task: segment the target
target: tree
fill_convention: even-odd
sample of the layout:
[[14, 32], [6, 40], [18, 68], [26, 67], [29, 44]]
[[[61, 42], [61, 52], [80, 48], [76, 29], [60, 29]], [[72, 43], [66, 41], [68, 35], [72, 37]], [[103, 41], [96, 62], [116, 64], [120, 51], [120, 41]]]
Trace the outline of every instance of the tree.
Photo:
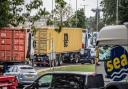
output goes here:
[[63, 24], [64, 20], [66, 20], [68, 18], [71, 13], [71, 7], [63, 0], [55, 0], [56, 5], [55, 3], [55, 9], [53, 11], [54, 16], [53, 16], [55, 21], [54, 24], [55, 22], [58, 26], [58, 28], [54, 29], [58, 32], [59, 32], [63, 29], [61, 28], [65, 25]]
[[[86, 23], [87, 23], [85, 19], [86, 19], [84, 12], [84, 9], [81, 9], [77, 11], [77, 27], [86, 28]], [[75, 16], [76, 18], [76, 15]]]
[[[1, 12], [0, 19], [0, 27], [5, 27], [10, 25], [14, 26], [18, 26], [21, 22], [22, 24], [26, 21], [25, 20], [29, 18], [29, 22], [30, 21], [33, 23], [37, 20], [43, 15], [45, 14], [41, 7], [43, 3], [42, 0], [33, 0], [29, 3], [27, 3], [26, 5], [25, 0], [0, 0], [0, 14]], [[32, 10], [36, 10], [38, 9], [37, 13], [33, 16], [30, 16], [30, 12], [31, 14]], [[22, 13], [23, 11], [24, 9], [26, 12], [27, 13]]]
[[84, 9], [79, 9], [81, 10], [77, 10], [74, 15], [73, 15], [69, 18], [68, 18], [66, 22], [65, 20], [65, 26], [72, 27], [76, 27], [76, 14], [77, 16], [77, 27], [83, 28], [87, 27], [87, 23], [86, 18], [84, 13]]
[[[107, 24], [115, 24], [116, 20], [116, 4], [117, 0], [102, 0], [101, 5], [103, 8], [104, 22]], [[119, 23], [122, 24], [124, 22], [128, 21], [128, 0], [119, 0]]]

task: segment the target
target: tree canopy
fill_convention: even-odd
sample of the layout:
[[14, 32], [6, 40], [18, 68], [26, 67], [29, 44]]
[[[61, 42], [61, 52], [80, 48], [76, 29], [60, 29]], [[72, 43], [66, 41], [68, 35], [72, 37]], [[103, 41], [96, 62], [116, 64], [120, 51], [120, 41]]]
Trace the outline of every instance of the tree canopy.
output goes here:
[[[0, 27], [6, 27], [10, 25], [14, 26], [18, 26], [20, 23], [24, 23], [26, 19], [30, 18], [29, 19], [29, 22], [30, 20], [33, 24], [34, 22], [34, 21], [38, 20], [41, 16], [45, 14], [45, 8], [43, 11], [41, 7], [43, 3], [42, 0], [31, 0], [28, 4], [27, 2], [26, 4], [27, 0], [0, 0], [0, 14], [1, 12], [0, 17]], [[33, 10], [38, 10], [36, 14], [34, 16], [30, 16], [30, 14], [32, 11]]]
[[[115, 24], [116, 20], [116, 8], [117, 0], [102, 0], [101, 5], [103, 8], [103, 12], [104, 20], [105, 24]], [[119, 24], [121, 24], [128, 21], [128, 0], [119, 0]]]
[[71, 7], [63, 0], [55, 0], [56, 5], [55, 3], [55, 9], [53, 10], [54, 18], [54, 23], [57, 23], [54, 25], [57, 25], [59, 27], [55, 29], [58, 33], [59, 32], [63, 29], [61, 28], [65, 25], [63, 24], [64, 20], [65, 20], [70, 17], [69, 16], [71, 13]]
[[[77, 10], [74, 15], [73, 15], [66, 21], [65, 22], [65, 26], [71, 27], [75, 27], [85, 28], [87, 25], [87, 21], [84, 13], [84, 9], [79, 9], [81, 10]], [[77, 17], [77, 23], [76, 22], [76, 15]], [[76, 24], [78, 25], [76, 27]]]

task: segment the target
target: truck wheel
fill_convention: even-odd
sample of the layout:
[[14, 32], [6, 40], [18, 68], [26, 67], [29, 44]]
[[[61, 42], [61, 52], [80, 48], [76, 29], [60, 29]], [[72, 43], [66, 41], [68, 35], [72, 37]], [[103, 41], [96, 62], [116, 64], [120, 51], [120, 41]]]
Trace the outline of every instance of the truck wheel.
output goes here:
[[79, 62], [79, 58], [77, 58], [79, 57], [75, 58], [75, 63], [78, 63]]
[[92, 58], [91, 60], [91, 64], [94, 64], [94, 60]]
[[85, 64], [85, 62], [81, 62], [81, 64]]
[[60, 61], [59, 59], [59, 66], [63, 64], [62, 58]]

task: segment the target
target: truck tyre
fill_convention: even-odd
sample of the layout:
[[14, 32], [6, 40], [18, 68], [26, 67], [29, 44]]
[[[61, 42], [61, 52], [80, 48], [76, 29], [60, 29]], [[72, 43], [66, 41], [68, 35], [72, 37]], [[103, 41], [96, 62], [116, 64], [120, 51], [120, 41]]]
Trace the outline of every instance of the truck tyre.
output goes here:
[[106, 85], [105, 89], [128, 89], [128, 83], [124, 82], [112, 82], [114, 83], [109, 83], [111, 84]]
[[78, 63], [79, 62], [79, 58], [77, 56], [75, 59], [75, 63]]
[[56, 66], [61, 66], [63, 64], [62, 60], [59, 59], [58, 61], [58, 65]]
[[94, 64], [95, 62], [92, 58], [91, 60], [91, 64]]
[[81, 64], [85, 64], [85, 62], [81, 62]]
[[78, 54], [75, 54], [75, 63], [79, 63], [80, 57], [79, 58]]

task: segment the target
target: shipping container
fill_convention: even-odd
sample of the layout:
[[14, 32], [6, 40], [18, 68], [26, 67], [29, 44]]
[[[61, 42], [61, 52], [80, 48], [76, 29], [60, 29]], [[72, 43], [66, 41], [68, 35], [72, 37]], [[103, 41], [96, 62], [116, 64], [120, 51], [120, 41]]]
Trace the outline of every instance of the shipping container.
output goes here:
[[27, 38], [26, 40], [27, 35], [27, 31], [25, 29], [13, 28], [0, 28], [0, 62], [24, 62], [26, 57], [26, 53], [27, 47], [26, 48], [27, 44]]
[[[38, 28], [38, 29], [34, 37], [34, 55], [35, 53], [36, 57], [38, 60], [42, 60], [44, 61], [44, 58], [42, 58], [41, 57], [43, 57], [43, 55], [45, 55], [49, 57], [49, 59], [55, 59], [60, 58], [60, 57], [57, 57], [61, 55], [61, 59], [62, 58], [65, 59], [69, 58], [67, 59], [69, 60], [73, 58], [71, 58], [72, 54], [74, 56], [73, 59], [75, 59], [76, 59], [76, 55], [78, 55], [80, 51], [80, 50], [82, 47], [82, 29], [80, 28], [63, 28], [61, 32], [60, 33], [56, 32], [54, 28], [50, 27], [45, 27], [47, 28]], [[70, 56], [66, 57], [65, 57], [65, 54]], [[37, 56], [39, 57], [40, 55], [40, 57], [40, 59], [37, 58]], [[77, 57], [77, 62], [78, 62], [78, 58]]]
[[39, 54], [37, 55], [44, 54], [48, 54], [52, 51], [54, 51], [56, 53], [74, 52], [80, 50], [82, 46], [82, 29], [80, 28], [63, 28], [61, 32], [60, 33], [56, 32], [53, 28], [41, 28], [39, 29], [38, 29], [34, 38], [36, 44], [35, 49], [35, 54]]

